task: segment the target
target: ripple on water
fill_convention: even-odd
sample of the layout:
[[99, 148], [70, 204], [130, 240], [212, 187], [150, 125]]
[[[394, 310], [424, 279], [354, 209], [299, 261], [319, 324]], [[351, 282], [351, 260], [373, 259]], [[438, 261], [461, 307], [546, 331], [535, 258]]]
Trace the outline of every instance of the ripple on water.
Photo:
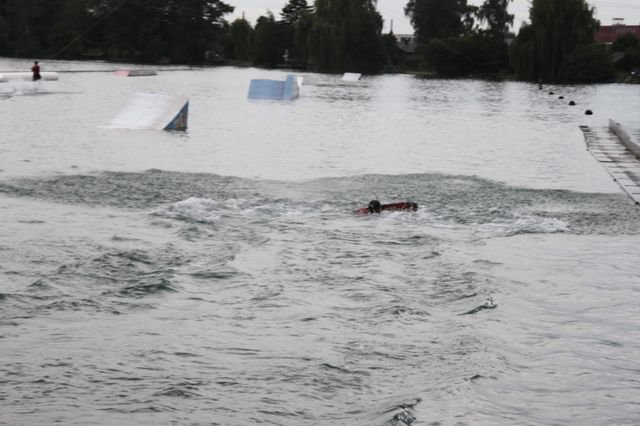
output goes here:
[[[72, 204], [104, 205], [122, 208], [155, 209], [155, 216], [191, 223], [215, 226], [233, 222], [237, 219], [255, 221], [287, 216], [287, 223], [292, 224], [292, 213], [307, 215], [322, 208], [324, 215], [357, 208], [356, 203], [373, 179], [377, 188], [377, 196], [384, 200], [393, 200], [401, 187], [402, 197], [417, 202], [420, 207], [417, 215], [398, 214], [384, 215], [410, 223], [422, 220], [480, 226], [481, 232], [503, 236], [510, 236], [526, 233], [570, 232], [579, 234], [586, 233], [638, 232], [635, 226], [639, 213], [621, 194], [598, 194], [580, 193], [563, 190], [545, 190], [518, 188], [476, 177], [423, 174], [389, 176], [345, 177], [294, 183], [288, 182], [265, 182], [207, 174], [194, 174], [151, 170], [143, 173], [107, 172], [95, 175], [74, 175], [43, 179], [19, 179], [0, 183], [0, 192], [13, 196], [37, 198]], [[196, 227], [183, 230], [187, 238], [202, 231]], [[614, 213], [618, 220], [614, 222], [607, 219]], [[323, 198], [320, 207], [313, 199]], [[185, 199], [185, 187], [191, 196]], [[300, 199], [290, 198], [297, 193]], [[290, 194], [285, 198], [281, 197], [282, 193]], [[400, 244], [411, 242], [395, 241]]]
[[[516, 400], [534, 398], [534, 407], [543, 413], [562, 392], [542, 378], [531, 379], [528, 372], [537, 368], [564, 379], [563, 368], [584, 361], [579, 352], [542, 351], [562, 341], [572, 341], [570, 325], [547, 324], [538, 320], [545, 303], [534, 303], [520, 293], [546, 286], [554, 276], [535, 277], [522, 282], [508, 278], [509, 265], [486, 246], [490, 242], [531, 241], [530, 236], [637, 234], [638, 212], [623, 205], [624, 196], [517, 188], [478, 178], [432, 174], [405, 176], [372, 175], [293, 182], [269, 182], [153, 170], [145, 173], [115, 173], [48, 179], [27, 179], [0, 184], [0, 192], [13, 197], [42, 198], [68, 204], [67, 212], [84, 203], [109, 212], [119, 208], [139, 210], [135, 220], [141, 231], [120, 232], [117, 219], [104, 225], [110, 233], [87, 232], [87, 238], [57, 258], [39, 255], [60, 250], [61, 245], [46, 242], [30, 245], [23, 260], [16, 260], [11, 250], [0, 250], [0, 266], [12, 262], [13, 275], [27, 284], [0, 292], [1, 327], [12, 326], [3, 339], [15, 353], [30, 349], [32, 334], [20, 340], [28, 316], [34, 323], [60, 326], [46, 337], [48, 350], [38, 353], [51, 383], [36, 383], [28, 365], [3, 367], [22, 372], [11, 376], [7, 398], [14, 414], [32, 403], [44, 385], [65, 396], [52, 404], [80, 422], [93, 416], [86, 410], [75, 411], [64, 402], [80, 396], [128, 423], [180, 421], [221, 423], [328, 424], [406, 425], [432, 421], [444, 424], [456, 418], [511, 424], [499, 414], [517, 408]], [[382, 200], [393, 200], [405, 194], [420, 205], [418, 212], [357, 216], [352, 211], [368, 202], [373, 181]], [[591, 336], [592, 358], [629, 350], [631, 340], [618, 336]], [[76, 355], [66, 367], [49, 361], [57, 352]], [[93, 318], [95, 338], [73, 334]], [[73, 381], [52, 379], [56, 368], [73, 375]], [[603, 399], [586, 378], [580, 382], [598, 401]], [[594, 366], [593, 379], [601, 380], [610, 369]], [[495, 295], [499, 309], [484, 307], [486, 297]], [[541, 398], [535, 389], [555, 391], [554, 398]], [[619, 364], [627, 375], [634, 372], [629, 365]], [[20, 225], [46, 227], [51, 223], [27, 223]], [[554, 328], [554, 338], [541, 335]], [[517, 396], [504, 398], [505, 388]], [[473, 414], [477, 407], [490, 414]], [[521, 342], [534, 337], [532, 346]], [[529, 412], [523, 418], [537, 420]]]

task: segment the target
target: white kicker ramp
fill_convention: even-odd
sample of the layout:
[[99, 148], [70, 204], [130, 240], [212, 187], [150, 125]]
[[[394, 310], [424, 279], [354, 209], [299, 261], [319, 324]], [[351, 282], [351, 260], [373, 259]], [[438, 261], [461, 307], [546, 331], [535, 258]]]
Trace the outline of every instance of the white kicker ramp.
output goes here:
[[359, 81], [361, 77], [361, 74], [359, 73], [344, 73], [342, 77], [342, 80], [345, 81]]
[[285, 81], [262, 79], [255, 79], [251, 80], [248, 95], [248, 99], [260, 99], [284, 101], [291, 101], [299, 97], [302, 84], [302, 78], [294, 75], [288, 75]]
[[114, 118], [107, 127], [112, 128], [142, 130], [174, 130], [183, 131], [187, 129], [189, 99], [186, 97], [152, 93], [136, 93], [129, 100], [125, 106]]
[[153, 76], [157, 75], [157, 71], [153, 69], [138, 69], [126, 70], [122, 69], [124, 70], [117, 70], [113, 73], [118, 76], [129, 77], [152, 76]]

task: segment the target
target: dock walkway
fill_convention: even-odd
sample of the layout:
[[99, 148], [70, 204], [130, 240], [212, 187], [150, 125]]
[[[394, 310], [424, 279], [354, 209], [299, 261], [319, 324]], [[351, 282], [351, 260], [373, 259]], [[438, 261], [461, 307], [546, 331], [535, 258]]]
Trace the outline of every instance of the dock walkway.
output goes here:
[[587, 148], [596, 160], [600, 162], [612, 177], [629, 196], [633, 199], [636, 204], [640, 204], [640, 146], [632, 141], [616, 121], [610, 120], [609, 127], [593, 128], [586, 126], [580, 126], [585, 138]]

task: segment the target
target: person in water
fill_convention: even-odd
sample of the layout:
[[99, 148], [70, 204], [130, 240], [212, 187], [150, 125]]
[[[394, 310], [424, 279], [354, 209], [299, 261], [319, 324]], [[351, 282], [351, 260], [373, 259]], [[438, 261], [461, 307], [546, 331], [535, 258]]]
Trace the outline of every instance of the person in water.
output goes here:
[[41, 79], [40, 68], [38, 61], [34, 61], [34, 65], [32, 66], [31, 70], [33, 74], [33, 78], [32, 76], [33, 81], [37, 81]]
[[358, 212], [366, 214], [380, 213], [384, 210], [393, 210], [397, 211], [401, 210], [412, 211], [417, 211], [418, 207], [417, 203], [411, 202], [400, 202], [388, 204], [382, 204], [377, 200], [371, 200], [366, 208], [359, 209]]

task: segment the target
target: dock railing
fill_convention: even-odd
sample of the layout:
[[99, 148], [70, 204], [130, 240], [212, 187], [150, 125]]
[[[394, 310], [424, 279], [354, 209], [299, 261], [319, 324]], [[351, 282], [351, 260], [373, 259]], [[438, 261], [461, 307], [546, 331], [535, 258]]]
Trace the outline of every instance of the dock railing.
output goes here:
[[632, 152], [635, 156], [640, 158], [640, 145], [632, 140], [628, 133], [624, 130], [620, 124], [609, 118], [609, 128], [618, 138], [623, 145]]

